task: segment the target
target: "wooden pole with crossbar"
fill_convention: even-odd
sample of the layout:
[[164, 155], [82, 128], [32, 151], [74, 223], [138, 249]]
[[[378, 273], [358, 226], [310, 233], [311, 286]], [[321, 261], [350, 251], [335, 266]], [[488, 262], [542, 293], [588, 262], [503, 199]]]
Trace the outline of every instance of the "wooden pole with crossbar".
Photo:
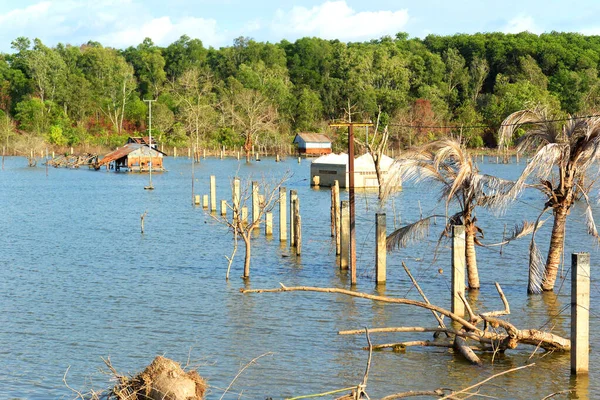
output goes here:
[[339, 123], [330, 123], [329, 127], [348, 127], [348, 171], [349, 177], [348, 181], [349, 187], [350, 231], [350, 254], [349, 267], [351, 274], [351, 284], [352, 286], [356, 285], [356, 243], [355, 220], [355, 205], [354, 170], [354, 127], [374, 126], [372, 123], [346, 122], [341, 122]]

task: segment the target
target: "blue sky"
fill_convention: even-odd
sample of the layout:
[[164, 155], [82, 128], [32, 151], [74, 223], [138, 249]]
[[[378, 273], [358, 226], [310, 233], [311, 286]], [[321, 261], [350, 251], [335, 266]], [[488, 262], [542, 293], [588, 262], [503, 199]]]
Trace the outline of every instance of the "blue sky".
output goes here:
[[347, 41], [363, 41], [402, 31], [413, 37], [423, 37], [430, 33], [444, 35], [450, 34], [500, 31], [513, 33], [527, 30], [531, 32], [567, 31], [588, 34], [600, 34], [600, 1], [594, 0], [565, 1], [553, 0], [490, 1], [486, 0], [423, 0], [419, 1], [395, 0], [279, 0], [246, 1], [234, 0], [0, 0], [0, 52], [10, 52], [10, 42], [20, 36], [41, 39], [43, 43], [53, 46], [60, 42], [78, 45], [91, 40], [98, 41], [104, 45], [121, 48], [139, 44], [145, 37], [151, 37], [156, 44], [169, 45], [183, 34], [201, 39], [206, 46], [220, 47], [230, 45], [235, 37], [247, 36], [260, 41], [278, 42], [282, 39], [293, 41], [300, 37], [310, 36]]

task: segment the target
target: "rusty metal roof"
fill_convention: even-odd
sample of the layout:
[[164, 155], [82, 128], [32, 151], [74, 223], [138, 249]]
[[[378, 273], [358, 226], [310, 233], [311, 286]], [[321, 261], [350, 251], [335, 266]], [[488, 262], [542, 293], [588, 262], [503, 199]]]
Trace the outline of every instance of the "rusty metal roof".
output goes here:
[[107, 154], [98, 162], [97, 166], [99, 167], [103, 165], [122, 158], [126, 156], [132, 152], [141, 148], [146, 147], [152, 151], [163, 154], [165, 154], [159, 150], [155, 149], [143, 144], [133, 143], [128, 143], [122, 147]]
[[[128, 143], [145, 144], [147, 145], [150, 144], [150, 137], [148, 136], [144, 136], [146, 137], [129, 137], [128, 142]], [[156, 142], [153, 138], [152, 140], [152, 144], [156, 146]]]
[[296, 138], [299, 137], [305, 142], [308, 143], [331, 143], [330, 139], [324, 135], [319, 133], [302, 132], [297, 134], [295, 140], [294, 138], [294, 143], [296, 143]]

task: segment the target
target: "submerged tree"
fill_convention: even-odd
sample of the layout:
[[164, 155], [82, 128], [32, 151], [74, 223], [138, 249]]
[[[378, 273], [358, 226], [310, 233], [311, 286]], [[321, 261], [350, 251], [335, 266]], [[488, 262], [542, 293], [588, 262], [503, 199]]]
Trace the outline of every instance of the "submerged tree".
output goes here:
[[257, 186], [262, 189], [262, 194], [258, 193], [259, 199], [257, 218], [248, 222], [247, 205], [252, 196], [252, 192], [249, 181], [242, 189], [240, 179], [235, 177], [232, 183], [232, 203], [227, 205], [232, 211], [231, 217], [211, 214], [212, 218], [227, 226], [233, 234], [234, 241], [232, 255], [227, 258], [229, 263], [225, 279], [229, 279], [229, 271], [237, 250], [238, 237], [242, 238], [245, 247], [244, 268], [243, 278], [247, 280], [250, 276], [251, 246], [251, 241], [254, 230], [259, 228], [261, 221], [266, 214], [272, 211], [275, 206], [279, 203], [279, 189], [288, 178], [287, 172], [280, 180], [274, 183], [269, 183], [264, 180]]
[[[390, 192], [400, 179], [403, 182], [412, 181], [416, 183], [435, 183], [441, 186], [440, 191], [440, 200], [445, 201], [446, 211], [445, 215], [433, 215], [422, 218], [416, 222], [397, 229], [388, 236], [388, 249], [406, 247], [411, 240], [417, 240], [424, 237], [432, 219], [441, 217], [446, 219], [446, 225], [442, 235], [449, 234], [452, 225], [465, 225], [466, 241], [465, 251], [469, 289], [479, 289], [480, 285], [476, 257], [475, 245], [481, 245], [480, 238], [483, 238], [483, 230], [478, 226], [475, 211], [476, 207], [484, 204], [484, 200], [489, 196], [502, 191], [511, 185], [511, 181], [506, 181], [496, 177], [479, 173], [471, 157], [458, 141], [451, 139], [445, 139], [428, 144], [412, 153], [407, 154], [403, 159], [396, 162], [399, 168], [386, 183], [386, 195]], [[515, 229], [514, 234], [507, 241], [523, 236], [531, 231], [531, 225], [526, 223]], [[448, 209], [451, 204], [457, 206], [459, 211], [452, 215], [448, 216]]]
[[588, 233], [597, 238], [598, 234], [592, 213], [589, 197], [591, 185], [585, 186], [584, 179], [589, 169], [600, 157], [600, 117], [584, 118], [571, 117], [561, 126], [547, 117], [546, 109], [537, 108], [513, 113], [505, 119], [499, 132], [499, 145], [507, 145], [519, 127], [530, 126], [529, 130], [520, 138], [517, 151], [535, 151], [534, 156], [510, 190], [494, 199], [492, 203], [498, 206], [505, 206], [524, 189], [528, 178], [534, 178], [538, 181], [529, 186], [539, 189], [546, 197], [547, 201], [538, 221], [546, 211], [552, 210], [554, 219], [549, 248], [545, 266], [533, 239], [530, 248], [530, 272], [529, 293], [553, 290], [564, 249], [566, 219], [579, 193], [587, 204], [586, 216]]

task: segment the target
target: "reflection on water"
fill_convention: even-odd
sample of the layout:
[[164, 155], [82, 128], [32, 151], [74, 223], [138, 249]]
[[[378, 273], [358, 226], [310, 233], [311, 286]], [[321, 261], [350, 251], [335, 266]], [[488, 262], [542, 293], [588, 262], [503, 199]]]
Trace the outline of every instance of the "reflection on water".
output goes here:
[[[436, 326], [430, 311], [401, 305], [380, 303], [334, 294], [296, 292], [242, 295], [238, 288], [293, 286], [350, 287], [348, 272], [338, 269], [329, 223], [330, 192], [326, 188], [316, 189], [308, 185], [309, 164], [292, 159], [277, 164], [270, 159], [250, 164], [214, 159], [203, 160], [195, 169], [197, 194], [208, 194], [210, 174], [216, 175], [218, 200], [231, 198], [230, 179], [235, 175], [255, 179], [282, 176], [288, 168], [294, 174], [285, 186], [299, 192], [303, 222], [303, 254], [296, 258], [278, 239], [278, 218], [274, 217], [274, 237], [265, 239], [262, 230], [253, 237], [251, 279], [242, 281], [243, 247], [241, 241], [228, 282], [224, 279], [233, 239], [227, 229], [190, 203], [191, 164], [184, 158], [166, 160], [168, 173], [153, 176], [154, 192], [144, 191], [147, 175], [59, 169], [27, 168], [24, 158], [7, 158], [0, 176], [1, 233], [0, 240], [0, 384], [3, 398], [52, 399], [73, 397], [61, 380], [69, 365], [69, 384], [77, 389], [102, 388], [109, 386], [106, 376], [97, 372], [103, 357], [109, 356], [118, 370], [132, 373], [146, 366], [157, 353], [197, 366], [211, 386], [210, 398], [218, 398], [242, 367], [257, 356], [268, 353], [239, 377], [225, 398], [278, 398], [316, 393], [358, 384], [362, 379], [367, 357], [365, 336], [337, 336], [339, 330], [392, 326]], [[587, 398], [600, 391], [600, 386], [594, 378], [598, 356], [591, 352], [591, 379], [570, 379], [568, 354], [532, 354], [534, 349], [523, 346], [504, 355], [481, 355], [486, 365], [477, 369], [455, 357], [452, 350], [441, 348], [409, 348], [405, 353], [377, 352], [373, 355], [368, 391], [372, 398], [409, 390], [430, 390], [440, 387], [463, 388], [506, 369], [534, 362], [536, 366], [497, 378], [481, 389], [481, 393], [502, 398], [541, 398], [551, 393], [572, 389], [571, 398]], [[450, 260], [447, 242], [436, 251], [440, 224], [432, 226], [429, 239], [388, 255], [387, 283], [378, 286], [373, 283], [375, 215], [379, 210], [375, 191], [357, 193], [357, 291], [421, 300], [401, 266], [404, 260], [431, 302], [447, 308], [450, 302]], [[477, 249], [482, 290], [466, 293], [476, 312], [503, 309], [493, 282], [500, 282], [513, 311], [508, 320], [520, 328], [545, 328], [561, 335], [569, 335], [568, 278], [557, 293], [526, 296], [528, 239], [505, 245], [502, 256], [488, 249]], [[397, 220], [410, 223], [419, 218], [419, 200], [424, 214], [444, 212], [443, 206], [437, 206], [430, 187], [406, 187], [386, 207], [389, 231]], [[505, 215], [497, 216], [479, 210], [478, 218], [490, 242], [501, 241], [505, 223], [510, 227], [523, 219], [534, 220], [542, 205], [537, 194], [526, 194]], [[593, 242], [586, 236], [582, 209], [575, 208], [569, 218], [567, 252], [592, 251], [592, 261], [599, 258]], [[373, 344], [432, 339], [431, 333], [371, 334]], [[513, 179], [523, 166], [483, 164], [483, 171]], [[592, 279], [592, 348], [598, 347], [595, 300], [598, 290]], [[546, 224], [537, 237], [543, 250], [552, 224]], [[139, 215], [146, 211], [145, 234], [141, 236]]]

